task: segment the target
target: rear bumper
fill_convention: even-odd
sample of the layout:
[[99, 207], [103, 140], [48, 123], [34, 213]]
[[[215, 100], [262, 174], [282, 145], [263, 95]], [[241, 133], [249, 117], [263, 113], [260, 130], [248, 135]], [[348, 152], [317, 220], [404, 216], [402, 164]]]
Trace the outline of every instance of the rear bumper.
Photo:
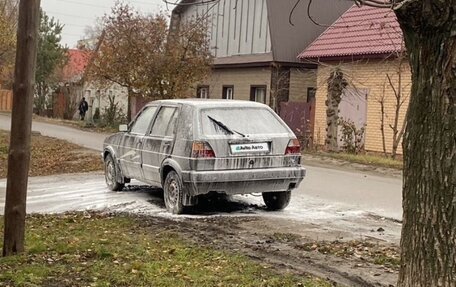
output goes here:
[[282, 168], [256, 169], [236, 170], [206, 171], [194, 171], [182, 172], [182, 179], [185, 187], [191, 195], [205, 194], [213, 191], [218, 192], [222, 192], [228, 194], [245, 194], [261, 192], [287, 191], [298, 187], [307, 172], [304, 167], [284, 167]]

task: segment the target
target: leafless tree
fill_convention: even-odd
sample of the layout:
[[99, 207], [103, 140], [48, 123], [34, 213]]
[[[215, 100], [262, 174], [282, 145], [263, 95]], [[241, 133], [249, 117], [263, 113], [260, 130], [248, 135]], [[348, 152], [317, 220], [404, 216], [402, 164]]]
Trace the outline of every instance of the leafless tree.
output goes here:
[[[404, 41], [412, 75], [412, 84], [409, 108], [406, 117], [403, 145], [404, 158], [403, 189], [403, 204], [404, 214], [401, 244], [401, 264], [398, 287], [443, 286], [453, 286], [456, 281], [456, 203], [456, 124], [456, 49], [456, 8], [456, 0], [352, 0], [358, 7], [363, 5], [394, 10], [404, 36]], [[309, 17], [317, 24], [319, 23], [309, 13]], [[313, 1], [308, 0], [308, 10]], [[295, 7], [303, 1], [297, 0]], [[396, 139], [401, 135], [399, 129]]]
[[[407, 61], [405, 52], [400, 52], [398, 57], [397, 64], [394, 68], [394, 73], [386, 73], [386, 75], [381, 96], [377, 98], [377, 102], [380, 104], [381, 120], [380, 131], [381, 129], [383, 150], [386, 157], [388, 153], [386, 147], [386, 133], [385, 129], [386, 125], [392, 130], [392, 136], [391, 156], [394, 160], [397, 156], [397, 150], [404, 134], [406, 125], [405, 117], [401, 122], [400, 120], [403, 110], [408, 108], [405, 105], [409, 99], [409, 92], [406, 91], [410, 89], [409, 85], [404, 84], [404, 78], [406, 71], [406, 61]], [[390, 101], [394, 101], [394, 112], [392, 115], [388, 114], [386, 107]], [[388, 90], [392, 91], [393, 96], [390, 98]], [[392, 123], [387, 121], [388, 118], [392, 118]]]

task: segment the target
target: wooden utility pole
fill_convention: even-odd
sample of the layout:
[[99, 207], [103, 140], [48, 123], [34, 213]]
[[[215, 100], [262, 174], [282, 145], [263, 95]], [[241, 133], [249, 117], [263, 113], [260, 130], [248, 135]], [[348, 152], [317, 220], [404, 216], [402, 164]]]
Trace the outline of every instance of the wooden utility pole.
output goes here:
[[3, 256], [13, 255], [24, 251], [24, 244], [27, 188], [30, 157], [30, 151], [31, 131], [35, 77], [38, 37], [38, 31], [40, 20], [40, 0], [20, 0], [19, 9], [19, 15], [17, 37], [17, 46], [14, 77], [12, 117], [8, 165], [7, 183], [5, 207], [5, 215]]

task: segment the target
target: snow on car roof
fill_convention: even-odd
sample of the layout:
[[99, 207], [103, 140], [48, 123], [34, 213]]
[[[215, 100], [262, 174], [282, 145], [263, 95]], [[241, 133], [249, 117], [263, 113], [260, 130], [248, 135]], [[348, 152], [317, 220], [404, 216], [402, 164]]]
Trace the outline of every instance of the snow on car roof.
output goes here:
[[250, 101], [238, 100], [214, 99], [171, 99], [169, 100], [159, 100], [148, 103], [148, 105], [157, 104], [164, 104], [168, 103], [173, 104], [180, 104], [194, 106], [199, 108], [222, 107], [261, 107], [263, 108], [268, 106], [264, 104]]

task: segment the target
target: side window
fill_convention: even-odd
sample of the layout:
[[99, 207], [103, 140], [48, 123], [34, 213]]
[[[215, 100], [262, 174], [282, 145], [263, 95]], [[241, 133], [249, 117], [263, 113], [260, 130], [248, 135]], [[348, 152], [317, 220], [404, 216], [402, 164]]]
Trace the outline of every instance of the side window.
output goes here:
[[222, 98], [225, 99], [234, 99], [234, 86], [223, 86], [222, 93]]
[[174, 129], [178, 114], [177, 109], [172, 107], [162, 107], [159, 112], [157, 116], [151, 131], [151, 135], [154, 136], [162, 137], [169, 136], [173, 136], [174, 132]]
[[261, 103], [266, 103], [266, 86], [251, 86], [250, 99], [252, 101], [258, 102]]
[[137, 118], [133, 124], [133, 125], [130, 131], [131, 133], [145, 135], [147, 132], [149, 126], [157, 109], [157, 107], [149, 107], [144, 110], [141, 113]]
[[209, 97], [209, 86], [198, 86], [197, 89], [197, 98], [206, 99], [210, 98]]

